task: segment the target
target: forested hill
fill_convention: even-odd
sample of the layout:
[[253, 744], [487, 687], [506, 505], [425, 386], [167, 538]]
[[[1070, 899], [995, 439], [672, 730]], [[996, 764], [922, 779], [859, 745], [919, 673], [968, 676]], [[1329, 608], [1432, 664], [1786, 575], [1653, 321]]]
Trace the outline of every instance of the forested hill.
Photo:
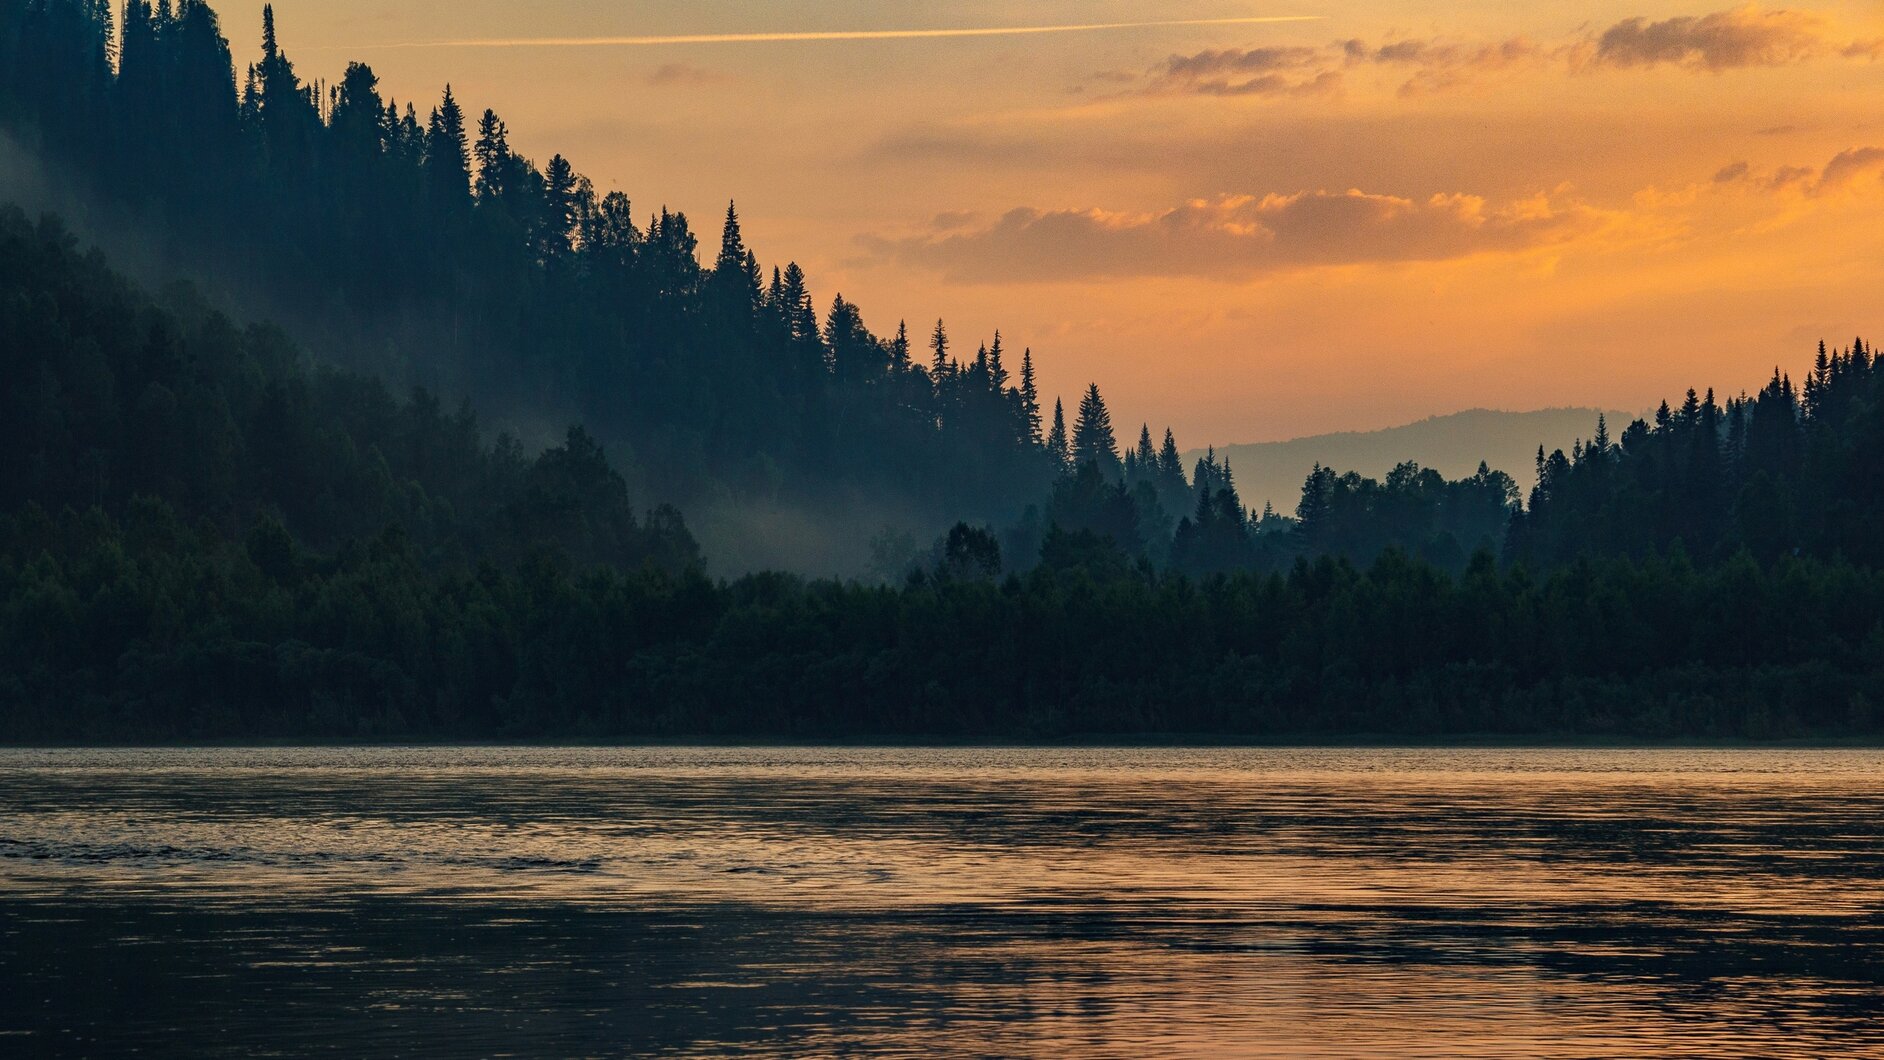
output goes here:
[[926, 539], [957, 518], [1010, 519], [1052, 481], [1029, 351], [1006, 347], [1000, 336], [950, 337], [941, 322], [868, 321], [858, 305], [823, 292], [795, 264], [762, 265], [730, 207], [701, 235], [685, 215], [597, 192], [563, 155], [534, 161], [516, 153], [502, 117], [442, 87], [434, 100], [385, 99], [372, 69], [353, 63], [331, 85], [300, 74], [270, 11], [255, 55], [237, 62], [210, 6], [200, 0], [129, 0], [115, 21], [110, 0], [0, 0], [0, 125], [106, 228], [135, 232], [138, 254], [239, 296], [245, 316], [278, 321], [319, 355], [390, 379], [468, 397], [498, 425], [582, 422], [619, 461], [637, 494], [674, 501], [696, 518], [723, 565], [849, 569], [886, 525]]
[[89, 510], [97, 520], [135, 519], [218, 540], [247, 540], [265, 569], [282, 568], [299, 549], [342, 550], [390, 540], [428, 567], [507, 566], [540, 557], [581, 567], [600, 565], [678, 573], [700, 565], [700, 553], [676, 510], [662, 506], [638, 518], [622, 480], [587, 433], [572, 427], [563, 443], [532, 458], [508, 435], [487, 446], [469, 409], [448, 410], [423, 389], [398, 401], [375, 379], [338, 370], [311, 368], [279, 330], [237, 326], [179, 285], [158, 306], [106, 267], [99, 255], [80, 256], [74, 240], [51, 218], [32, 225], [17, 209], [0, 208], [0, 371], [8, 381], [0, 399], [0, 514], [29, 537]]
[[[1381, 482], [1321, 470], [1308, 479], [1297, 520], [1249, 517], [1225, 467], [1204, 461], [1186, 483], [1172, 443], [1116, 451], [1096, 392], [1050, 449], [1068, 462], [1048, 501], [1046, 526], [1007, 539], [958, 524], [937, 556], [891, 586], [806, 581], [777, 573], [712, 582], [674, 512], [635, 513], [624, 484], [582, 430], [532, 460], [511, 440], [485, 446], [469, 412], [447, 414], [424, 392], [400, 402], [369, 378], [304, 366], [278, 331], [238, 327], [178, 289], [154, 305], [49, 221], [31, 225], [15, 211], [0, 216], [0, 446], [0, 739], [109, 741], [257, 737], [485, 738], [731, 734], [810, 738], [918, 735], [1000, 738], [1164, 732], [1259, 737], [1503, 732], [1766, 737], [1875, 735], [1884, 691], [1884, 572], [1846, 536], [1872, 519], [1877, 365], [1863, 344], [1827, 355], [1798, 397], [1783, 377], [1759, 397], [1717, 408], [1705, 399], [1552, 457], [1513, 543], [1541, 554], [1531, 569], [1459, 547], [1504, 527], [1516, 486], [1490, 470], [1457, 482], [1401, 467]], [[1159, 492], [1189, 492], [1195, 507], [1168, 532]], [[1653, 518], [1638, 539], [1615, 539], [1617, 515]], [[1572, 540], [1571, 526], [1593, 547], [1560, 562], [1544, 549]], [[1672, 534], [1714, 528], [1691, 555]]]

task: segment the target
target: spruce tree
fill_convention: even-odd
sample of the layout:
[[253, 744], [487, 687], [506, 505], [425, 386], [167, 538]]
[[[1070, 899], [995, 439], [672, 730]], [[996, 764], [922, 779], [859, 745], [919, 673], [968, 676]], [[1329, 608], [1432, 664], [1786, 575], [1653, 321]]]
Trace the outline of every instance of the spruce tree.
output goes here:
[[1091, 383], [1081, 401], [1072, 440], [1073, 457], [1077, 466], [1094, 463], [1105, 473], [1115, 475], [1119, 472], [1120, 458], [1110, 416], [1096, 383]]
[[1037, 386], [1030, 348], [1025, 348], [1021, 370], [1021, 383], [1019, 392], [1021, 404], [1021, 443], [1027, 447], [1041, 444], [1042, 417]]
[[585, 195], [592, 196], [592, 191], [585, 190], [586, 178], [580, 177], [561, 154], [553, 156], [544, 171], [542, 183], [543, 209], [535, 240], [540, 261], [553, 262], [566, 258], [574, 248], [571, 240], [578, 216], [582, 211], [581, 203]]
[[506, 193], [513, 157], [507, 139], [507, 126], [492, 109], [486, 109], [479, 121], [478, 136], [472, 153], [478, 165], [475, 186], [476, 197], [480, 204], [489, 205], [502, 200]]
[[453, 93], [451, 86], [447, 84], [440, 104], [431, 113], [426, 135], [425, 164], [434, 203], [442, 208], [462, 205], [467, 199], [470, 187], [470, 160], [464, 114]]
[[1173, 431], [1167, 427], [1159, 454], [1159, 468], [1162, 475], [1182, 483], [1184, 476], [1180, 453], [1176, 444]]
[[1005, 389], [1010, 377], [1003, 364], [1003, 344], [999, 330], [994, 333], [993, 343], [988, 352], [988, 363], [989, 385], [992, 390], [1001, 391]]
[[899, 320], [897, 331], [895, 336], [891, 342], [889, 351], [892, 365], [896, 372], [900, 373], [906, 371], [910, 366], [910, 342], [908, 337], [906, 321]]
[[1065, 474], [1072, 468], [1072, 454], [1069, 441], [1062, 402], [1057, 397], [1051, 427], [1046, 439], [1045, 447], [1058, 473]]
[[932, 353], [931, 374], [939, 382], [948, 372], [949, 367], [948, 356], [949, 342], [943, 320], [938, 319], [931, 337], [930, 346]]

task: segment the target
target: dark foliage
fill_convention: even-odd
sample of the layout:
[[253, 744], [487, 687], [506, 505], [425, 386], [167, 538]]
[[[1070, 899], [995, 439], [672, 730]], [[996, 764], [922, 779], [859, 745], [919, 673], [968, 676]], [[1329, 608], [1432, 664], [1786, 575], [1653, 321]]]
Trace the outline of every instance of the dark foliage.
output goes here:
[[52, 513], [93, 509], [110, 521], [132, 510], [165, 512], [205, 540], [247, 540], [276, 574], [286, 576], [290, 544], [331, 551], [394, 529], [405, 549], [427, 568], [486, 559], [509, 564], [546, 548], [565, 562], [636, 569], [646, 564], [676, 571], [699, 564], [695, 545], [673, 509], [657, 509], [638, 521], [622, 480], [583, 429], [570, 429], [565, 443], [532, 459], [509, 437], [486, 447], [469, 409], [447, 412], [424, 390], [400, 402], [375, 381], [336, 370], [312, 370], [277, 330], [237, 327], [182, 288], [173, 289], [160, 309], [92, 256], [80, 257], [73, 241], [53, 220], [32, 225], [16, 210], [0, 209], [0, 379], [0, 452], [0, 511]]
[[[508, 126], [490, 109], [473, 118], [448, 87], [424, 110], [382, 97], [374, 71], [355, 63], [332, 85], [302, 79], [267, 13], [259, 61], [237, 68], [208, 3], [129, 0], [119, 29], [106, 0], [0, 0], [0, 123], [54, 164], [60, 179], [140, 233], [140, 248], [243, 298], [259, 317], [282, 321], [306, 345], [351, 368], [469, 398], [501, 422], [580, 421], [615, 453], [638, 489], [686, 505], [780, 504], [822, 514], [827, 531], [856, 547], [887, 520], [928, 534], [964, 515], [1008, 519], [1051, 482], [1030, 352], [1013, 381], [1000, 336], [965, 363], [951, 356], [940, 324], [929, 364], [914, 356], [906, 327], [883, 339], [840, 294], [821, 317], [804, 273], [794, 264], [764, 275], [729, 205], [717, 254], [703, 266], [689, 218], [664, 208], [637, 216], [623, 193], [600, 194], [559, 154], [540, 166], [512, 148]], [[872, 519], [855, 516], [860, 500], [873, 505]]]

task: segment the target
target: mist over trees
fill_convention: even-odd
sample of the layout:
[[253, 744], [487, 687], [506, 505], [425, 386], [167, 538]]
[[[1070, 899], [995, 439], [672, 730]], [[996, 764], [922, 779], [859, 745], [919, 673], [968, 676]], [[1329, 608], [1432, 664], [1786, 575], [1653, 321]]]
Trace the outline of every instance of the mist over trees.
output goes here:
[[683, 213], [634, 206], [623, 192], [600, 193], [561, 154], [539, 162], [517, 152], [502, 116], [459, 98], [448, 84], [428, 101], [386, 99], [371, 68], [355, 62], [333, 83], [306, 79], [290, 56], [286, 30], [267, 9], [257, 58], [237, 63], [208, 3], [129, 0], [118, 19], [106, 0], [0, 0], [0, 119], [93, 200], [108, 202], [180, 268], [250, 297], [258, 317], [282, 321], [303, 342], [340, 364], [470, 399], [492, 420], [529, 426], [579, 421], [619, 458], [636, 491], [711, 512], [788, 507], [817, 516], [835, 548], [858, 552], [884, 521], [929, 533], [957, 518], [1008, 519], [1052, 481], [1030, 351], [1022, 351], [1019, 378], [999, 335], [971, 353], [939, 323], [923, 351], [925, 328], [872, 319], [839, 292], [818, 293], [796, 263], [763, 267], [730, 204], [720, 221], [716, 251]]

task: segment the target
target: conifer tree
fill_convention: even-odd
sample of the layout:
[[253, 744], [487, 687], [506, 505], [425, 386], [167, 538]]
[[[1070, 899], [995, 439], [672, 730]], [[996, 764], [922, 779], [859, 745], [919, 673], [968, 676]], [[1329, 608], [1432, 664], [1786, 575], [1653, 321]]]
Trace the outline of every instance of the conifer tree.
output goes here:
[[447, 208], [461, 205], [466, 201], [470, 187], [470, 160], [464, 114], [453, 93], [451, 86], [446, 84], [441, 102], [431, 113], [427, 129], [425, 149], [425, 165], [434, 204]]
[[545, 170], [543, 183], [544, 213], [541, 231], [538, 236], [539, 261], [557, 261], [567, 257], [573, 249], [571, 238], [580, 209], [580, 201], [584, 193], [584, 181], [560, 153], [552, 157]]
[[1141, 433], [1135, 452], [1137, 466], [1142, 474], [1148, 477], [1154, 474], [1159, 465], [1157, 453], [1153, 446], [1148, 424], [1144, 422], [1141, 426]]
[[1003, 364], [1003, 346], [1000, 332], [996, 329], [992, 345], [989, 349], [987, 367], [990, 389], [997, 391], [1005, 390], [1010, 377]]
[[734, 324], [746, 320], [761, 301], [760, 276], [755, 258], [745, 244], [735, 204], [729, 201], [722, 233], [721, 245], [708, 280], [709, 288], [717, 311], [729, 315]]
[[1173, 431], [1167, 427], [1159, 454], [1158, 461], [1161, 474], [1182, 483], [1184, 476], [1179, 450], [1176, 444]]
[[1116, 475], [1120, 468], [1120, 458], [1110, 416], [1096, 383], [1091, 383], [1080, 403], [1072, 440], [1073, 457], [1076, 465], [1095, 464], [1105, 473]]
[[890, 344], [890, 356], [893, 369], [900, 374], [909, 369], [911, 363], [910, 342], [908, 337], [906, 321], [899, 320], [897, 331]]
[[1062, 401], [1056, 398], [1055, 406], [1050, 429], [1045, 442], [1045, 447], [1059, 474], [1066, 474], [1072, 468], [1072, 454], [1066, 426]]
[[479, 121], [478, 136], [473, 149], [473, 156], [477, 163], [475, 190], [477, 200], [484, 205], [494, 204], [503, 199], [507, 192], [513, 157], [507, 138], [507, 126], [492, 109], [486, 109]]
[[1025, 446], [1036, 446], [1041, 444], [1042, 415], [1030, 348], [1025, 348], [1021, 367], [1020, 402], [1021, 443]]
[[930, 348], [932, 352], [931, 374], [938, 383], [948, 374], [949, 364], [948, 356], [949, 342], [943, 320], [938, 318], [930, 340]]

